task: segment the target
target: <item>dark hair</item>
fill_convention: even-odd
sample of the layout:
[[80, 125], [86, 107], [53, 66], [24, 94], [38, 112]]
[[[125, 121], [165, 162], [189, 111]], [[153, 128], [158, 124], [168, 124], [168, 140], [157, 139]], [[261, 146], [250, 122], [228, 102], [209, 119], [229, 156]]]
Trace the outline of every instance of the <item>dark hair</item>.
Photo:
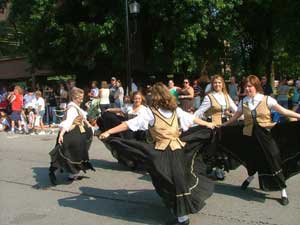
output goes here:
[[245, 83], [246, 85], [248, 82], [255, 87], [255, 88], [258, 93], [262, 93], [262, 94], [264, 93], [263, 90], [260, 79], [255, 75], [250, 75], [246, 78]]

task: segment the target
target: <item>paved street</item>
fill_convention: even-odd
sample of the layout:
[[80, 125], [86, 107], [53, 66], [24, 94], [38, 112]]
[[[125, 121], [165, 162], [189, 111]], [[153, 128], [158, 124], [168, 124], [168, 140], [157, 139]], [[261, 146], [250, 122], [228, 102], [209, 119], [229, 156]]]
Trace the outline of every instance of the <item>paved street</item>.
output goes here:
[[[116, 162], [102, 143], [95, 138], [90, 151], [92, 162], [96, 168], [96, 172], [88, 172], [85, 179], [71, 183], [66, 182], [66, 174], [59, 175], [60, 184], [54, 187], [50, 185], [48, 178], [49, 153], [55, 142], [56, 135], [9, 135], [5, 133], [0, 133], [0, 225], [7, 225], [100, 225], [161, 224], [171, 216], [163, 205], [154, 190], [148, 175], [143, 172], [130, 172]], [[300, 217], [300, 174], [287, 181], [290, 204], [284, 207], [279, 204], [280, 193], [276, 192], [268, 193], [261, 192], [258, 188], [257, 177], [248, 190], [243, 192], [239, 187], [246, 175], [244, 168], [240, 168], [227, 175], [226, 181], [217, 183], [214, 195], [206, 201], [206, 206], [197, 214], [191, 216], [191, 224], [204, 225], [259, 225], [263, 224], [270, 225], [299, 225]]]

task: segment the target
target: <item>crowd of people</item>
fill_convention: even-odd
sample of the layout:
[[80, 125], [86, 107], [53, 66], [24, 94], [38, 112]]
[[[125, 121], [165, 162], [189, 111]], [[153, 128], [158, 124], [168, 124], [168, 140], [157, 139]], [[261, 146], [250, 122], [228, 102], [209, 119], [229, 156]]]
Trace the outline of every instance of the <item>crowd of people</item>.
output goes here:
[[[56, 175], [57, 171], [63, 170], [69, 173], [68, 179], [73, 181], [81, 178], [80, 171], [95, 170], [89, 160], [88, 152], [92, 139], [92, 135], [96, 133], [117, 160], [131, 168], [142, 165], [151, 177], [154, 188], [174, 215], [174, 219], [166, 224], [190, 224], [188, 214], [199, 212], [205, 199], [213, 192], [213, 180], [225, 180], [225, 171], [229, 172], [242, 164], [247, 170], [248, 176], [241, 185], [242, 190], [247, 189], [257, 172], [260, 188], [265, 191], [280, 191], [281, 195], [280, 201], [282, 205], [288, 205], [289, 201], [286, 189], [286, 180], [300, 171], [300, 151], [299, 134], [300, 124], [296, 120], [300, 120], [299, 107], [300, 80], [293, 82], [285, 78], [279, 84], [272, 87], [267, 81], [266, 76], [259, 77], [252, 75], [243, 78], [239, 84], [233, 75], [226, 84], [221, 74], [210, 77], [202, 76], [192, 82], [187, 78], [183, 79], [182, 86], [177, 86], [172, 79], [166, 85], [161, 82], [141, 88], [132, 83], [132, 94], [127, 96], [120, 80], [112, 77], [109, 83], [102, 80], [100, 88], [97, 81], [92, 81], [89, 90], [78, 89], [74, 82], [69, 82], [67, 88], [62, 83], [58, 91], [51, 87], [45, 92], [28, 90], [24, 96], [21, 86], [15, 86], [12, 92], [1, 91], [1, 105], [4, 100], [6, 105], [1, 112], [1, 130], [8, 130], [12, 133], [17, 132], [22, 133], [22, 129], [26, 132], [38, 126], [43, 130], [44, 122], [57, 124], [60, 129], [54, 149], [50, 152], [51, 160], [49, 175], [52, 184], [57, 185]], [[61, 121], [56, 120], [58, 115]]]

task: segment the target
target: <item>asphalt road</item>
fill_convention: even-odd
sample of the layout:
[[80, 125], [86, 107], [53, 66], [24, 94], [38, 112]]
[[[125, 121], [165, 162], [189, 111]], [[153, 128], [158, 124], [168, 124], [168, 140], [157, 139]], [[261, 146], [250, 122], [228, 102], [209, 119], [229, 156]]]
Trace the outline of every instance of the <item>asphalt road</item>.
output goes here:
[[[149, 176], [144, 172], [132, 172], [120, 165], [111, 157], [110, 153], [99, 140], [95, 138], [90, 151], [90, 156], [97, 172], [88, 172], [85, 179], [71, 183], [66, 181], [66, 174], [59, 174], [59, 180], [60, 184], [54, 187], [50, 185], [48, 178], [49, 157], [48, 153], [54, 145], [56, 135], [9, 135], [5, 133], [0, 133], [0, 225], [103, 225], [156, 224], [162, 224], [171, 216], [154, 190]], [[258, 189], [257, 177], [247, 191], [240, 190], [240, 185], [246, 176], [245, 169], [241, 167], [226, 176], [225, 181], [216, 183], [215, 193], [207, 200], [204, 208], [197, 214], [191, 215], [191, 224], [206, 225], [300, 225], [300, 175], [293, 177], [287, 181], [290, 204], [282, 207], [279, 202], [280, 192], [265, 193]]]

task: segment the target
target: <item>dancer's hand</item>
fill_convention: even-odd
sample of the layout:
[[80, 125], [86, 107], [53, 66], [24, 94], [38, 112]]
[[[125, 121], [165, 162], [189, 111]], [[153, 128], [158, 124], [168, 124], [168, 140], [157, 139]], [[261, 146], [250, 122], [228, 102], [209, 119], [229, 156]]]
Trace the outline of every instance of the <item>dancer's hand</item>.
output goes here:
[[215, 124], [210, 122], [209, 123], [208, 122], [206, 126], [211, 129], [214, 129], [215, 128]]
[[99, 138], [101, 139], [105, 139], [109, 137], [110, 135], [110, 133], [106, 131], [106, 132], [100, 134]]
[[61, 146], [63, 142], [63, 135], [59, 135], [58, 142]]

